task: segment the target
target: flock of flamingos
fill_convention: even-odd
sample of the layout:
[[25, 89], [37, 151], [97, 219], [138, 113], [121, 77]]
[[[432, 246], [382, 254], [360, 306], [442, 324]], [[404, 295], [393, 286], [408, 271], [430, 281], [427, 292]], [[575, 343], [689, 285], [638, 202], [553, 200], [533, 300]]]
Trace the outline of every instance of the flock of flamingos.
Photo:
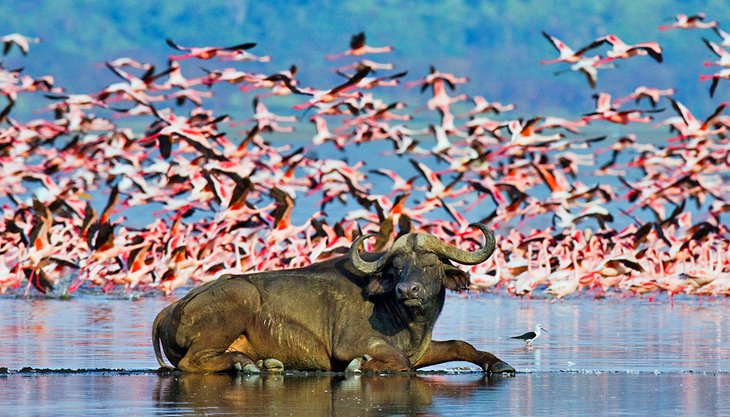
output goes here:
[[[480, 245], [480, 234], [468, 225], [478, 220], [496, 231], [498, 246], [490, 261], [470, 268], [473, 291], [505, 292], [517, 296], [562, 298], [574, 294], [730, 295], [730, 238], [728, 234], [730, 142], [724, 101], [707, 117], [696, 116], [673, 96], [675, 90], [640, 86], [627, 96], [615, 98], [604, 92], [595, 94], [596, 108], [572, 119], [546, 115], [527, 119], [515, 116], [515, 106], [455, 92], [469, 79], [440, 71], [434, 65], [419, 78], [387, 62], [391, 46], [370, 46], [362, 33], [353, 36], [347, 50], [324, 57], [335, 64], [343, 82], [332, 87], [310, 87], [298, 80], [296, 66], [274, 73], [248, 72], [247, 67], [270, 61], [268, 56], [252, 53], [254, 42], [225, 47], [186, 47], [167, 39], [173, 52], [164, 69], [126, 57], [104, 63], [119, 80], [95, 92], [72, 93], [55, 84], [52, 76], [30, 76], [9, 67], [42, 40], [15, 34], [3, 36], [4, 58], [0, 71], [0, 86], [5, 102], [0, 113], [0, 291], [27, 295], [39, 291], [57, 297], [83, 291], [125, 292], [150, 290], [165, 293], [210, 281], [223, 273], [299, 267], [346, 251], [361, 233], [379, 233], [367, 250], [384, 249], [400, 234], [418, 229], [467, 250]], [[615, 67], [616, 60], [639, 59], [652, 66], [664, 61], [661, 46], [655, 42], [625, 43], [615, 35], [603, 36], [574, 50], [552, 34], [542, 33], [560, 56], [540, 62], [584, 74], [592, 87], [598, 86], [598, 72]], [[730, 78], [730, 35], [700, 14], [682, 15], [661, 30], [682, 29], [707, 46], [707, 64], [720, 71], [700, 76], [714, 97], [727, 90], [723, 80]], [[241, 95], [253, 100], [253, 112], [223, 116], [210, 110], [216, 94]], [[619, 138], [586, 133], [610, 131], [611, 124], [643, 126]], [[44, 103], [26, 120], [15, 114], [21, 101]], [[381, 156], [384, 167], [371, 167], [357, 156], [388, 148]], [[392, 100], [409, 92], [426, 104]], [[703, 71], [702, 63], [677, 63]], [[292, 109], [285, 115], [270, 111], [274, 107]], [[341, 157], [323, 158], [324, 148]]]

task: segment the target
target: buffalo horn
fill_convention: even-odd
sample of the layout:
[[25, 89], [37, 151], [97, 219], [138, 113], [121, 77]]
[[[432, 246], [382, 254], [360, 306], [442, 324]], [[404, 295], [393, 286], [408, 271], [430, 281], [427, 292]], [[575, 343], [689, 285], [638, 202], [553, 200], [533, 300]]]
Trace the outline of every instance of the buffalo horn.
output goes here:
[[352, 264], [356, 270], [364, 274], [371, 274], [380, 270], [386, 262], [386, 255], [381, 256], [378, 260], [369, 262], [362, 259], [359, 255], [358, 249], [364, 240], [370, 237], [377, 236], [374, 234], [366, 234], [357, 238], [350, 247], [348, 256]]
[[496, 248], [495, 238], [492, 232], [485, 226], [479, 223], [471, 223], [470, 226], [476, 227], [481, 230], [485, 237], [486, 241], [483, 247], [473, 252], [466, 251], [450, 245], [431, 235], [419, 235], [417, 243], [418, 247], [427, 250], [461, 264], [468, 265], [473, 265], [481, 263], [487, 260]]

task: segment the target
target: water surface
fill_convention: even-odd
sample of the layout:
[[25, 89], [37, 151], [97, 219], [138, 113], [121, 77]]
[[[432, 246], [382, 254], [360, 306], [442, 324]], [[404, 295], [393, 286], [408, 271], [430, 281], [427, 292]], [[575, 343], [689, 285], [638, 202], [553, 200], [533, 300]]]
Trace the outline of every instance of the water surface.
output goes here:
[[[685, 415], [730, 414], [726, 388], [730, 383], [730, 350], [724, 342], [730, 334], [727, 300], [678, 299], [674, 304], [635, 298], [575, 299], [557, 302], [472, 294], [470, 297], [450, 295], [434, 334], [435, 339], [461, 338], [490, 351], [518, 369], [517, 376], [486, 378], [469, 363], [451, 363], [430, 368], [430, 372], [413, 376], [370, 376], [348, 377], [330, 374], [249, 376], [158, 374], [150, 339], [150, 327], [156, 313], [170, 301], [155, 297], [136, 299], [81, 295], [70, 300], [0, 298], [0, 367], [9, 368], [9, 373], [0, 374], [0, 409], [3, 415], [202, 415], [472, 415], [585, 415], [591, 413], [622, 415]], [[539, 322], [548, 330], [529, 350], [522, 342], [508, 338], [527, 330]], [[44, 374], [37, 369], [51, 369], [57, 371]], [[75, 374], [65, 369], [82, 370]]]

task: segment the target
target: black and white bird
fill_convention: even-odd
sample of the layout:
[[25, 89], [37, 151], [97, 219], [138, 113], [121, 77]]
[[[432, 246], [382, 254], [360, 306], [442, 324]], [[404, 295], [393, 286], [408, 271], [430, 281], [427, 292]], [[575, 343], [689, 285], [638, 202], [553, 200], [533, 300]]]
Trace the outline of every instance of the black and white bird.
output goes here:
[[541, 324], [536, 324], [533, 331], [527, 332], [521, 335], [510, 337], [513, 339], [517, 339], [526, 341], [526, 346], [528, 347], [532, 346], [533, 341], [539, 337], [543, 331], [546, 332], [548, 331], [542, 327]]

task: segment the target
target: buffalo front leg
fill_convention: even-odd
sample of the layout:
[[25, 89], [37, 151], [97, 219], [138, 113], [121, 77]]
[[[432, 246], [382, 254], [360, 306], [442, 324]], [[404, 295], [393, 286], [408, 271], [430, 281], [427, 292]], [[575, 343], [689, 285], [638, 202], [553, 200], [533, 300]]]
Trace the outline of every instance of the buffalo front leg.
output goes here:
[[370, 342], [367, 351], [363, 357], [354, 359], [347, 368], [347, 371], [376, 372], [407, 372], [411, 370], [410, 361], [402, 352], [395, 347], [381, 340], [377, 340]]
[[228, 351], [224, 349], [198, 348], [197, 350], [194, 343], [178, 364], [179, 369], [186, 372], [203, 373], [230, 372], [235, 372], [239, 371], [251, 373], [258, 373], [260, 371], [249, 357], [242, 353], [235, 351]]
[[464, 341], [458, 340], [452, 340], [448, 341], [431, 341], [427, 350], [423, 356], [413, 367], [417, 369], [428, 366], [453, 361], [466, 361], [480, 366], [485, 372], [497, 374], [504, 373], [515, 374], [515, 369], [489, 352], [479, 351], [470, 344]]

